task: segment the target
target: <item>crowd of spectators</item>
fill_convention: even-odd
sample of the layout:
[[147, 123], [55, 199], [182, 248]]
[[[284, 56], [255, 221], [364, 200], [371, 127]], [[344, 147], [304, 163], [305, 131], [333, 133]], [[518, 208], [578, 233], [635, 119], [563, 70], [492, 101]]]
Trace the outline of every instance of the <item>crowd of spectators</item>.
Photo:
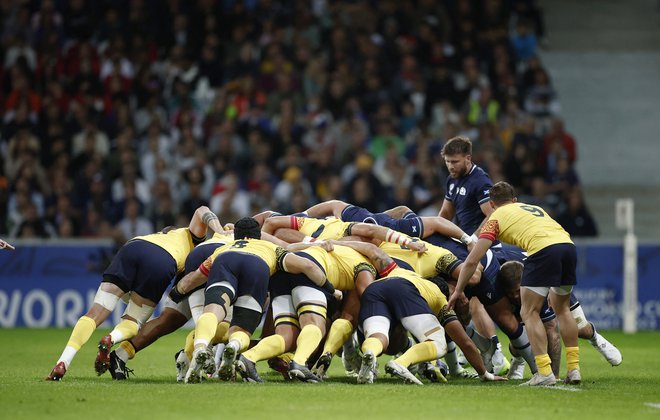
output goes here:
[[288, 213], [303, 210], [315, 202], [337, 198], [377, 211], [403, 204], [425, 215], [436, 215], [444, 195], [445, 168], [440, 151], [445, 140], [457, 135], [467, 135], [474, 143], [473, 160], [488, 171], [493, 181], [506, 179], [516, 187], [524, 200], [542, 205], [579, 234], [596, 234], [585, 207], [575, 169], [576, 145], [560, 119], [560, 106], [549, 73], [538, 57], [538, 43], [545, 37], [542, 15], [534, 0], [419, 0], [415, 1], [319, 0], [112, 0], [0, 1], [2, 65], [0, 69], [0, 102], [3, 120], [0, 147], [0, 233], [14, 237], [115, 237], [118, 241], [186, 222], [197, 206], [207, 204], [225, 222], [267, 209]]

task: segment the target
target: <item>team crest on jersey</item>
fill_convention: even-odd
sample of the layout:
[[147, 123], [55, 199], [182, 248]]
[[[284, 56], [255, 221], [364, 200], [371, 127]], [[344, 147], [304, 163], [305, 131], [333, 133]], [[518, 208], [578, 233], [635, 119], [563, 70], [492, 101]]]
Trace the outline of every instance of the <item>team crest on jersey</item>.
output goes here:
[[460, 188], [458, 193], [463, 196], [465, 196], [467, 191], [465, 187], [462, 187]]
[[452, 193], [455, 186], [453, 183], [451, 185], [450, 183], [449, 190], [449, 194], [451, 194]]

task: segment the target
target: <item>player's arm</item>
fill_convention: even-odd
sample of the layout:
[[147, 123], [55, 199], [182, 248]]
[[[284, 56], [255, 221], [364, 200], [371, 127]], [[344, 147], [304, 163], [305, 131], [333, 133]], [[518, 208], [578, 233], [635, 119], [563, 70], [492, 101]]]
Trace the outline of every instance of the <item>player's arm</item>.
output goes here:
[[279, 228], [274, 234], [274, 236], [290, 244], [305, 241], [306, 237], [303, 233], [293, 229], [287, 228]]
[[253, 218], [258, 222], [260, 226], [263, 226], [265, 220], [269, 218], [275, 214], [280, 214], [269, 210], [266, 210], [251, 217]]
[[480, 233], [484, 225], [488, 220], [490, 215], [491, 215], [494, 210], [493, 210], [492, 206], [490, 206], [489, 202], [485, 202], [480, 205], [483, 214], [486, 216], [474, 233], [477, 237]]
[[454, 291], [451, 296], [448, 302], [449, 309], [451, 309], [460, 295], [465, 289], [470, 279], [474, 274], [481, 260], [494, 241], [481, 237], [464, 262]]
[[0, 249], [14, 250], [16, 248], [10, 244], [2, 239], [0, 239]]
[[452, 201], [450, 201], [446, 198], [445, 198], [442, 205], [439, 213], [438, 216], [447, 220], [448, 220], [452, 221], [454, 219], [455, 215], [455, 207]]
[[206, 236], [208, 228], [211, 228], [214, 232], [223, 233], [224, 229], [217, 217], [207, 206], [199, 206], [193, 215], [189, 224], [189, 229], [194, 238], [199, 240], [200, 243]]
[[306, 210], [305, 212], [309, 217], [318, 218], [322, 218], [330, 216], [333, 216], [340, 220], [342, 212], [349, 204], [345, 202], [338, 200], [330, 200], [315, 205]]
[[292, 228], [297, 230], [297, 225], [296, 221], [297, 217], [287, 216], [274, 216], [266, 219], [265, 220], [262, 227], [262, 231], [273, 235], [278, 229], [283, 228]]
[[365, 223], [353, 223], [350, 228], [350, 235], [354, 235], [369, 239], [375, 239], [386, 242], [394, 243], [419, 252], [424, 252], [427, 250], [426, 245], [422, 242], [415, 242], [406, 235], [383, 226]]
[[304, 274], [313, 282], [327, 291], [333, 295], [335, 291], [334, 287], [328, 279], [323, 271], [314, 263], [308, 259], [299, 256], [288, 252], [284, 257], [282, 261], [282, 268], [287, 272], [293, 274]]
[[388, 269], [393, 264], [395, 264], [393, 259], [380, 248], [370, 243], [357, 241], [327, 241], [333, 244], [349, 247], [359, 252], [369, 260], [379, 273], [381, 273]]
[[206, 283], [208, 278], [208, 271], [203, 271], [200, 267], [196, 270], [191, 272], [186, 275], [172, 287], [169, 296], [176, 303], [181, 302], [186, 297], [189, 292]]
[[261, 239], [264, 240], [268, 241], [274, 244], [283, 248], [287, 248], [288, 250], [289, 243], [279, 238], [268, 233], [262, 231], [261, 234]]
[[451, 237], [459, 240], [466, 246], [470, 247], [474, 239], [451, 221], [442, 217], [421, 217], [424, 225], [424, 231], [422, 237], [427, 237], [435, 233], [437, 233], [447, 237]]

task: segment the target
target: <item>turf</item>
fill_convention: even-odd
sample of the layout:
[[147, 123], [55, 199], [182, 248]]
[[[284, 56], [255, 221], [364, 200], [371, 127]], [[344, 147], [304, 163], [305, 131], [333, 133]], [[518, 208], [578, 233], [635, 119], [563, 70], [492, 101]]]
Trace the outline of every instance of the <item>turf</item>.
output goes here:
[[340, 360], [335, 359], [331, 368], [331, 378], [323, 384], [284, 383], [279, 374], [269, 372], [265, 362], [258, 366], [268, 384], [257, 384], [208, 382], [196, 385], [176, 384], [173, 353], [181, 347], [186, 333], [182, 331], [164, 338], [139, 354], [128, 366], [135, 369], [136, 376], [125, 382], [112, 381], [108, 375], [97, 377], [94, 372], [95, 344], [106, 331], [97, 331], [78, 355], [63, 382], [53, 383], [44, 381], [67, 340], [70, 330], [60, 329], [33, 330], [23, 329], [1, 329], [0, 334], [1, 373], [0, 378], [0, 418], [93, 418], [102, 419], [151, 418], [156, 419], [218, 417], [227, 418], [310, 419], [333, 418], [551, 418], [639, 418], [660, 416], [660, 395], [660, 333], [641, 333], [631, 336], [610, 332], [604, 334], [622, 350], [624, 363], [612, 369], [587, 342], [581, 340], [581, 365], [584, 382], [580, 387], [522, 388], [515, 383], [482, 383], [477, 380], [455, 379], [446, 384], [405, 385], [382, 374], [385, 359], [381, 357], [381, 376], [373, 386], [358, 386], [344, 376]]

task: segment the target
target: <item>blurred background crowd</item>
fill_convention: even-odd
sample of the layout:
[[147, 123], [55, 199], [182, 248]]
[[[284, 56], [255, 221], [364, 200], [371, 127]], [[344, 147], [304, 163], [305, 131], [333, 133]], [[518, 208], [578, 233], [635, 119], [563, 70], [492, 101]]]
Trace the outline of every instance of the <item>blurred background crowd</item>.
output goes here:
[[0, 223], [0, 233], [13, 237], [113, 237], [119, 243], [133, 236], [155, 232], [168, 225], [185, 225], [196, 207], [206, 203], [225, 223], [269, 208], [284, 213], [300, 211], [321, 200], [340, 199], [377, 211], [403, 204], [424, 215], [436, 215], [443, 200], [446, 169], [440, 152], [444, 141], [460, 134], [473, 140], [473, 160], [490, 174], [493, 181], [507, 180], [517, 188], [522, 200], [545, 207], [575, 236], [596, 236], [596, 227], [583, 202], [579, 178], [575, 171], [576, 141], [563, 125], [558, 95], [538, 53], [547, 41], [541, 11], [534, 0], [345, 0], [203, 0], [23, 1], [1, 0], [1, 31], [0, 102], [3, 121], [0, 136]]

